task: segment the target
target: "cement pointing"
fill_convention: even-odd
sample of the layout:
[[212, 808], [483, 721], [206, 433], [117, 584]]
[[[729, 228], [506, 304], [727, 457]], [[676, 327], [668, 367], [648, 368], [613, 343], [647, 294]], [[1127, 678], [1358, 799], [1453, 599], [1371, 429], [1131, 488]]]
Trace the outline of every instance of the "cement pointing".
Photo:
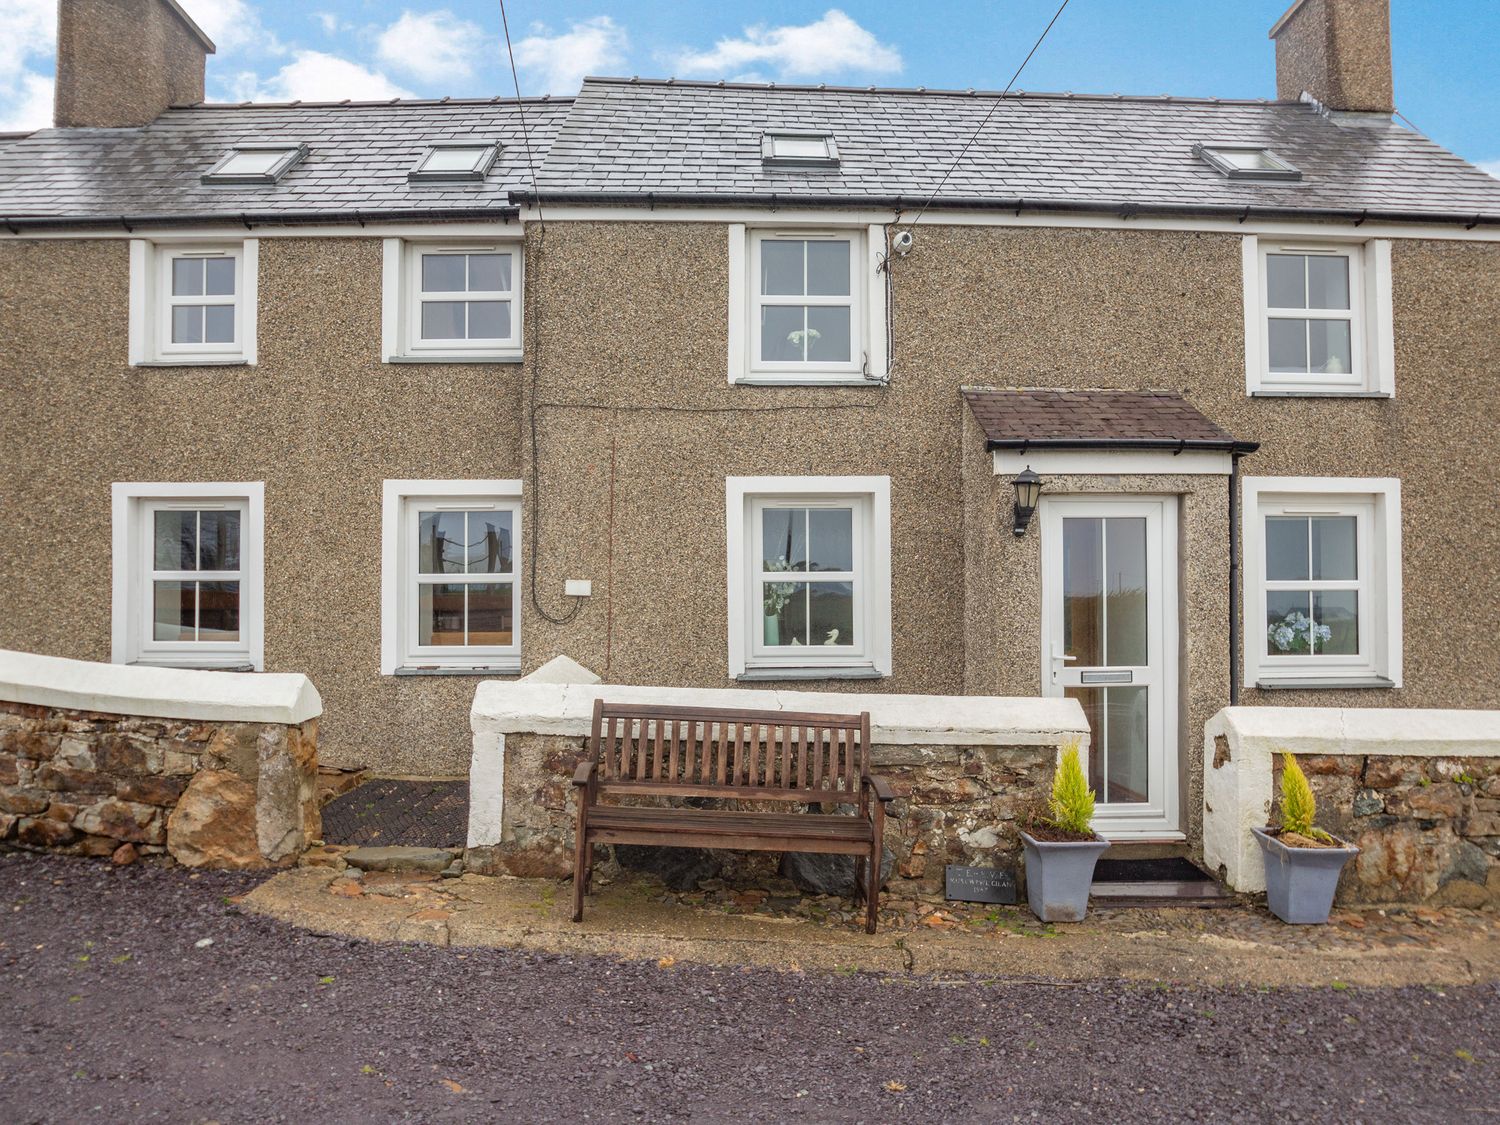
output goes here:
[[322, 699], [311, 681], [303, 674], [255, 674], [118, 665], [60, 658], [0, 649], [0, 700], [54, 708], [113, 714], [297, 726], [322, 714]]

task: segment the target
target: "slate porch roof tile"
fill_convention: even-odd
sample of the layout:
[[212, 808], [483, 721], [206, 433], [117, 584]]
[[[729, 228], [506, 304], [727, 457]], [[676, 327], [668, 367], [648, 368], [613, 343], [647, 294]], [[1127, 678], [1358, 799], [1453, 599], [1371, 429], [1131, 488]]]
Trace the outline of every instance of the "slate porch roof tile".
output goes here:
[[1176, 393], [1159, 391], [1017, 389], [964, 388], [963, 396], [992, 447], [1016, 448], [1032, 443], [1043, 445], [1063, 442], [1104, 447], [1145, 443], [1179, 444], [1187, 448], [1254, 448], [1252, 443], [1240, 442]]

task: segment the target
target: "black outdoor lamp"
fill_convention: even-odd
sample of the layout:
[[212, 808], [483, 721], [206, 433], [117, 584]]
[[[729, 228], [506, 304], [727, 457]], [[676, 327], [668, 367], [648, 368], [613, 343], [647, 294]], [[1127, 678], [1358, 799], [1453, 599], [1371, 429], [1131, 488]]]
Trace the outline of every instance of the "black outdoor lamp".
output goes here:
[[1013, 530], [1016, 537], [1023, 537], [1030, 520], [1035, 511], [1042, 486], [1041, 478], [1028, 466], [1014, 478], [1015, 498]]

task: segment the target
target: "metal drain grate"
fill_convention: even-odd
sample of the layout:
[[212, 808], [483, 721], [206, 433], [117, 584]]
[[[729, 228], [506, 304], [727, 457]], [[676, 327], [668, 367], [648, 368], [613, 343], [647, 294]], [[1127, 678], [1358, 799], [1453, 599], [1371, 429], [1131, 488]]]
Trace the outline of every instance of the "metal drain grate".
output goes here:
[[333, 800], [322, 809], [323, 839], [330, 844], [355, 846], [374, 845], [398, 845], [428, 847], [461, 847], [466, 840], [469, 805], [468, 781], [422, 781], [376, 778]]

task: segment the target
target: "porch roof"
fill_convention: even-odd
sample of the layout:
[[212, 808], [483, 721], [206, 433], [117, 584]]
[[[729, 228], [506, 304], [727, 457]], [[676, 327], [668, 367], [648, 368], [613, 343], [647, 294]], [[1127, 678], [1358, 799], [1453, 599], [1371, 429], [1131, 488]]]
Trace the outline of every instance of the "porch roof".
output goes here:
[[1110, 449], [1211, 450], [1233, 453], [1253, 453], [1259, 443], [1237, 440], [1178, 394], [1162, 391], [963, 388], [962, 392], [972, 414], [985, 432], [990, 449]]

